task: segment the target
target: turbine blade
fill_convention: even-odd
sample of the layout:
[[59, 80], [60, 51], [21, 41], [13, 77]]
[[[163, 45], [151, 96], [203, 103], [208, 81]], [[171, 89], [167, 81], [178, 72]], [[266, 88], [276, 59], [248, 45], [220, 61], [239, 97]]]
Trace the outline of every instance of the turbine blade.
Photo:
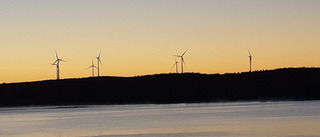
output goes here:
[[172, 68], [178, 63], [174, 63], [174, 65], [170, 68]]
[[251, 55], [251, 54], [249, 50], [248, 51], [250, 57]]
[[55, 51], [57, 60], [58, 59], [59, 59], [56, 49]]
[[103, 66], [101, 60], [99, 58], [99, 64], [100, 62], [101, 66]]
[[102, 50], [100, 50], [98, 58], [99, 57], [100, 59], [101, 51]]
[[56, 64], [59, 60], [57, 60], [52, 63], [52, 64]]
[[48, 63], [52, 65], [50, 66], [56, 65], [58, 64], [52, 63]]
[[56, 60], [58, 61], [54, 64], [59, 65], [60, 61], [61, 60]]
[[188, 49], [181, 55], [182, 56], [186, 55], [185, 54], [188, 50]]

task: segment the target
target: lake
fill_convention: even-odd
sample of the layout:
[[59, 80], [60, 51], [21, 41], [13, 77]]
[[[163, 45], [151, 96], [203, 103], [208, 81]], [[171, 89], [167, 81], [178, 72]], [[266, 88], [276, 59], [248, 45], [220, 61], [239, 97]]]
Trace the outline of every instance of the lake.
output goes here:
[[209, 103], [189, 104], [141, 105], [108, 105], [86, 106], [58, 106], [36, 107], [22, 107], [0, 108], [0, 137], [171, 137], [212, 137], [216, 136], [223, 137], [252, 137], [263, 136], [268, 137], [272, 136], [281, 137], [307, 137], [320, 136], [320, 101], [289, 101], [287, 102], [247, 102], [225, 103]]

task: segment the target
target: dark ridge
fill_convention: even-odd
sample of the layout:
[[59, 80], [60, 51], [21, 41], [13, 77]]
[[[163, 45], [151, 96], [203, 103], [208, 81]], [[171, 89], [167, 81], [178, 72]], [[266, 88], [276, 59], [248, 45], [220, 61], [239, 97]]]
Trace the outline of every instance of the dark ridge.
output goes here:
[[320, 68], [282, 68], [284, 69], [268, 70], [251, 72], [222, 74], [204, 74], [196, 73], [174, 74], [161, 74], [131, 77], [107, 77], [74, 79], [52, 80], [20, 83], [0, 84], [0, 106], [18, 106], [41, 105], [88, 105], [111, 104], [134, 104], [151, 103], [155, 104], [162, 103], [184, 103], [207, 102], [236, 101], [271, 101], [294, 100], [320, 100]]

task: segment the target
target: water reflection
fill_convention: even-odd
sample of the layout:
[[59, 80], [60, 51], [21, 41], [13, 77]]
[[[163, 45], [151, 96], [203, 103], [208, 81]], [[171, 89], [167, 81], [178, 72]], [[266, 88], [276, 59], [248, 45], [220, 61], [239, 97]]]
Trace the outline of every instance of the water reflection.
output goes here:
[[197, 137], [202, 136], [200, 137], [205, 137], [220, 136], [218, 137], [225, 136], [236, 136], [229, 133], [217, 132], [195, 132], [193, 133], [161, 133], [145, 134], [135, 134], [119, 135], [106, 135], [92, 136], [95, 137], [111, 137], [109, 136], [118, 137]]
[[320, 101], [303, 101], [301, 102], [255, 102], [233, 103], [188, 104], [154, 105], [130, 105], [108, 106], [89, 106], [57, 107], [36, 107], [14, 108], [0, 108], [0, 136], [3, 137], [102, 137], [108, 137], [112, 136], [119, 137], [142, 137], [151, 136], [156, 137], [173, 136], [178, 137], [221, 136], [225, 137], [234, 136], [244, 137], [251, 136], [277, 136], [281, 137], [296, 136], [320, 136]]

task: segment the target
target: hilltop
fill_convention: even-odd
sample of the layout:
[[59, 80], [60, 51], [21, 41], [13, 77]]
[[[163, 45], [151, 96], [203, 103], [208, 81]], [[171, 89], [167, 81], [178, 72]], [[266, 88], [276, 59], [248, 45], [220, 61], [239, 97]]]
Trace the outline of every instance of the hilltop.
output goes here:
[[274, 100], [278, 101], [283, 100], [320, 100], [320, 68], [284, 68], [282, 69], [239, 73], [219, 74], [204, 74], [196, 73], [174, 74], [161, 74], [131, 77], [102, 77], [75, 79], [53, 80], [20, 83], [0, 84], [0, 106], [16, 106], [39, 105], [79, 105], [102, 104], [125, 104], [148, 103], [183, 103], [206, 102], [237, 101], [269, 101]]

